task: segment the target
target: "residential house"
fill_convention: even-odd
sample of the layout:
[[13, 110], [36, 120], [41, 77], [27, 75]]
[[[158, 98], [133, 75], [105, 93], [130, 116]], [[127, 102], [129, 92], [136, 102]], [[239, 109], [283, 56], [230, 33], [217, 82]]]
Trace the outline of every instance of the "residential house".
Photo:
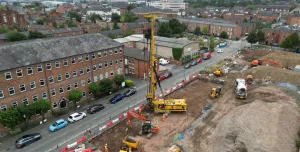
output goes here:
[[57, 6], [57, 12], [61, 14], [66, 14], [75, 10], [75, 7], [71, 5], [65, 4], [63, 5], [61, 5]]
[[133, 12], [136, 16], [141, 17], [143, 17], [148, 14], [154, 14], [158, 17], [171, 17], [169, 18], [175, 17], [177, 16], [177, 12], [174, 11], [170, 9], [160, 9], [152, 7], [138, 7], [131, 10], [131, 12]]
[[9, 26], [16, 25], [21, 28], [26, 29], [29, 24], [26, 20], [25, 16], [26, 16], [25, 10], [12, 7], [6, 6], [5, 9], [0, 10], [0, 25], [3, 26]]
[[179, 16], [186, 16], [188, 13], [188, 3], [178, 2], [178, 3], [166, 1], [162, 2], [163, 1], [148, 1], [150, 2], [146, 2], [146, 6], [151, 7], [152, 7], [162, 10], [171, 10], [177, 14]]
[[55, 28], [57, 29], [52, 28], [48, 30], [36, 30], [39, 32], [43, 33], [43, 34], [48, 36], [49, 37], [64, 37], [69, 36], [82, 35], [84, 34], [84, 30], [82, 28], [78, 27], [68, 27], [66, 24], [64, 28]]
[[282, 28], [275, 28], [277, 29], [266, 28], [261, 30], [265, 33], [265, 44], [268, 45], [273, 45], [277, 46], [281, 44], [284, 40], [286, 38], [292, 34], [296, 32], [298, 35], [299, 36], [300, 36], [300, 32], [295, 30], [290, 29], [285, 27], [280, 27]]
[[111, 37], [109, 36], [116, 37], [122, 37], [124, 33], [124, 30], [122, 29], [115, 29], [117, 30], [113, 30], [101, 31], [100, 33], [106, 36], [108, 36]]
[[135, 22], [131, 22], [133, 23], [124, 23], [121, 27], [122, 30], [126, 31], [128, 29], [133, 29], [134, 30], [136, 34], [140, 34], [143, 33], [143, 26]]
[[288, 25], [291, 27], [299, 27], [300, 25], [300, 12], [296, 12], [296, 11], [288, 15], [286, 23]]
[[87, 33], [97, 33], [101, 31], [101, 27], [99, 25], [95, 24], [85, 24], [80, 26], [82, 27], [84, 32]]
[[246, 21], [251, 23], [256, 19], [256, 15], [255, 14], [247, 13], [226, 13], [223, 15], [223, 19], [229, 21], [231, 21], [237, 24], [243, 23], [244, 19], [248, 20]]
[[273, 11], [278, 12], [283, 14], [287, 14], [289, 13], [289, 9], [293, 6], [289, 5], [258, 5], [256, 6], [258, 10], [265, 11]]
[[120, 10], [121, 15], [125, 14], [127, 11], [127, 9], [128, 3], [123, 1], [117, 1], [113, 2], [112, 0], [111, 5], [113, 7], [121, 9]]
[[257, 15], [257, 19], [264, 21], [271, 22], [275, 22], [279, 21], [281, 17], [281, 13], [280, 12], [266, 11], [259, 11]]
[[109, 23], [111, 20], [112, 14], [115, 13], [120, 15], [121, 13], [119, 8], [110, 8], [96, 7], [92, 7], [87, 9], [87, 13], [85, 14], [89, 15], [96, 14], [100, 15], [103, 19], [104, 20], [108, 21]]

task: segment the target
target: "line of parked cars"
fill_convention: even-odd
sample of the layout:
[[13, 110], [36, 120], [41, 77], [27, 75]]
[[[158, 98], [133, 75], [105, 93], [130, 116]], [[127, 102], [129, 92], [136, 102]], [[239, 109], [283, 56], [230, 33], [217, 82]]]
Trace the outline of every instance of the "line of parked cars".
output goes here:
[[197, 65], [197, 64], [202, 62], [202, 58], [198, 58], [198, 59], [192, 61], [184, 66], [185, 69], [187, 69], [193, 66]]

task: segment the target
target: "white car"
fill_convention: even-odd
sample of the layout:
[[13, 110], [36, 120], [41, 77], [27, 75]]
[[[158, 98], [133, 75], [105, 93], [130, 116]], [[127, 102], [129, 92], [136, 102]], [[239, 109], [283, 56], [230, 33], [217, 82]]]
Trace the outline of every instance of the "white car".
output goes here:
[[78, 121], [84, 118], [85, 116], [86, 118], [86, 113], [82, 112], [78, 112], [80, 113], [75, 113], [71, 114], [68, 118], [68, 121], [71, 123]]
[[162, 58], [160, 59], [159, 60], [159, 64], [161, 65], [165, 65], [169, 64], [169, 61]]
[[225, 51], [223, 49], [219, 49], [218, 48], [217, 53], [223, 53]]

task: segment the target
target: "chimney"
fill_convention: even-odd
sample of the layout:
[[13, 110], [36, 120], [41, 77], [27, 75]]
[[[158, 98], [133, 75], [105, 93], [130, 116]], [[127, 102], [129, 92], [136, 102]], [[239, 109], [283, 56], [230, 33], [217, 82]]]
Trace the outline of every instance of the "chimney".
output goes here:
[[68, 29], [68, 25], [66, 24], [64, 24], [64, 28], [67, 29]]

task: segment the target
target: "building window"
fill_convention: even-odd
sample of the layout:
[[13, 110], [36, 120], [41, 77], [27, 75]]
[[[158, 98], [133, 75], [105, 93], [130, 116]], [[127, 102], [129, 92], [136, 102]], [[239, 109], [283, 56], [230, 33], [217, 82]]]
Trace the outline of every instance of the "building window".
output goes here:
[[105, 72], [105, 78], [108, 78], [108, 72]]
[[71, 85], [69, 83], [67, 86], [67, 91], [70, 91], [71, 89]]
[[116, 59], [115, 64], [118, 64], [118, 60], [117, 61]]
[[53, 109], [56, 109], [58, 106], [57, 102], [53, 102]]
[[91, 78], [88, 78], [87, 81], [88, 84], [92, 83], [91, 82]]
[[135, 70], [134, 72], [134, 67], [132, 67], [132, 72], [134, 75]]
[[7, 20], [6, 16], [3, 16], [4, 23], [5, 22], [7, 22]]
[[100, 75], [99, 79], [102, 80], [103, 78], [103, 74], [100, 74]]
[[85, 58], [86, 61], [89, 61], [89, 55], [86, 55]]
[[132, 73], [132, 70], [130, 66], [129, 69], [129, 73]]
[[78, 82], [75, 82], [74, 84], [74, 88], [78, 88]]
[[92, 95], [92, 92], [90, 91], [87, 92], [89, 93], [87, 94]]
[[57, 61], [56, 60], [55, 65], [56, 68], [60, 68], [60, 63], [61, 62]]
[[20, 88], [20, 92], [25, 92], [26, 90], [25, 84], [23, 84], [19, 86]]
[[111, 67], [113, 65], [113, 61], [111, 59], [110, 64]]
[[26, 96], [22, 101], [22, 102], [24, 105], [28, 105], [29, 104], [28, 99]]
[[51, 91], [51, 95], [53, 98], [56, 94], [56, 93], [55, 89], [52, 89]]
[[57, 78], [58, 81], [62, 81], [62, 76], [63, 75], [59, 74], [58, 73]]
[[35, 89], [36, 88], [35, 81], [31, 81], [33, 82], [30, 82], [30, 87], [31, 89]]
[[63, 87], [60, 87], [59, 90], [60, 94], [64, 93], [64, 91]]
[[104, 56], [107, 56], [107, 51], [104, 51]]
[[128, 60], [128, 64], [131, 64], [131, 62], [130, 58], [126, 59]]
[[68, 66], [68, 60], [64, 60], [64, 66]]
[[96, 67], [98, 66], [94, 65], [93, 66], [93, 71], [96, 71]]
[[121, 47], [119, 51], [121, 54], [123, 50], [122, 49]]
[[84, 69], [82, 67], [80, 70], [80, 75], [84, 74]]
[[81, 86], [85, 86], [85, 80], [81, 80]]
[[44, 86], [45, 84], [45, 83], [44, 79], [40, 79], [40, 86]]
[[120, 58], [120, 63], [124, 62], [123, 61], [123, 58]]
[[2, 89], [0, 89], [0, 98], [4, 98], [4, 94]]
[[33, 73], [33, 68], [32, 67], [28, 67], [27, 70], [28, 75], [32, 75]]
[[108, 67], [108, 62], [105, 62], [105, 67]]
[[47, 63], [46, 66], [47, 70], [51, 70], [52, 68], [51, 63]]
[[86, 97], [86, 92], [84, 90], [82, 93], [83, 98], [84, 97]]
[[65, 75], [66, 79], [69, 79], [70, 77], [70, 76], [69, 72], [66, 72]]
[[18, 106], [18, 102], [17, 101], [13, 101], [15, 102], [12, 102], [12, 107], [15, 108]]
[[112, 77], [114, 74], [114, 72], [112, 70], [110, 74]]
[[94, 76], [94, 82], [97, 82], [98, 78], [97, 80], [97, 76]]
[[95, 58], [95, 54], [93, 52], [92, 57], [93, 60]]
[[110, 50], [109, 53], [109, 55], [112, 55], [112, 52], [114, 51]]
[[38, 65], [37, 68], [38, 73], [39, 72], [43, 72], [43, 70], [42, 65]]
[[5, 75], [6, 80], [11, 80], [12, 78], [11, 72], [6, 72]]
[[36, 95], [35, 94], [32, 98], [34, 103], [35, 102], [38, 100], [38, 96]]
[[76, 59], [74, 58], [72, 58], [72, 64], [76, 64]]
[[99, 69], [102, 69], [102, 63], [99, 63], [98, 65]]
[[82, 56], [78, 56], [78, 61], [79, 63], [83, 62]]
[[54, 82], [53, 76], [51, 76], [48, 78], [49, 80], [50, 85], [51, 83], [55, 83]]
[[114, 52], [116, 55], [118, 52], [118, 50], [116, 48]]
[[7, 110], [7, 106], [6, 105], [2, 105], [1, 107], [1, 111], [6, 111]]
[[88, 67], [90, 66], [86, 67], [86, 72], [89, 73], [90, 71], [90, 67]]
[[42, 94], [42, 98], [45, 99], [47, 99], [47, 92], [43, 92]]
[[101, 58], [102, 56], [102, 52], [98, 52], [98, 58]]
[[8, 87], [9, 93], [9, 95], [14, 95], [15, 94], [15, 90], [14, 87], [10, 87], [9, 89]]
[[133, 61], [131, 61], [133, 65], [134, 63], [134, 58], [130, 59]]
[[17, 70], [16, 71], [17, 77], [22, 77], [23, 75], [22, 71], [23, 70], [19, 69]]
[[77, 71], [75, 70], [72, 71], [73, 77], [76, 77], [77, 75]]

